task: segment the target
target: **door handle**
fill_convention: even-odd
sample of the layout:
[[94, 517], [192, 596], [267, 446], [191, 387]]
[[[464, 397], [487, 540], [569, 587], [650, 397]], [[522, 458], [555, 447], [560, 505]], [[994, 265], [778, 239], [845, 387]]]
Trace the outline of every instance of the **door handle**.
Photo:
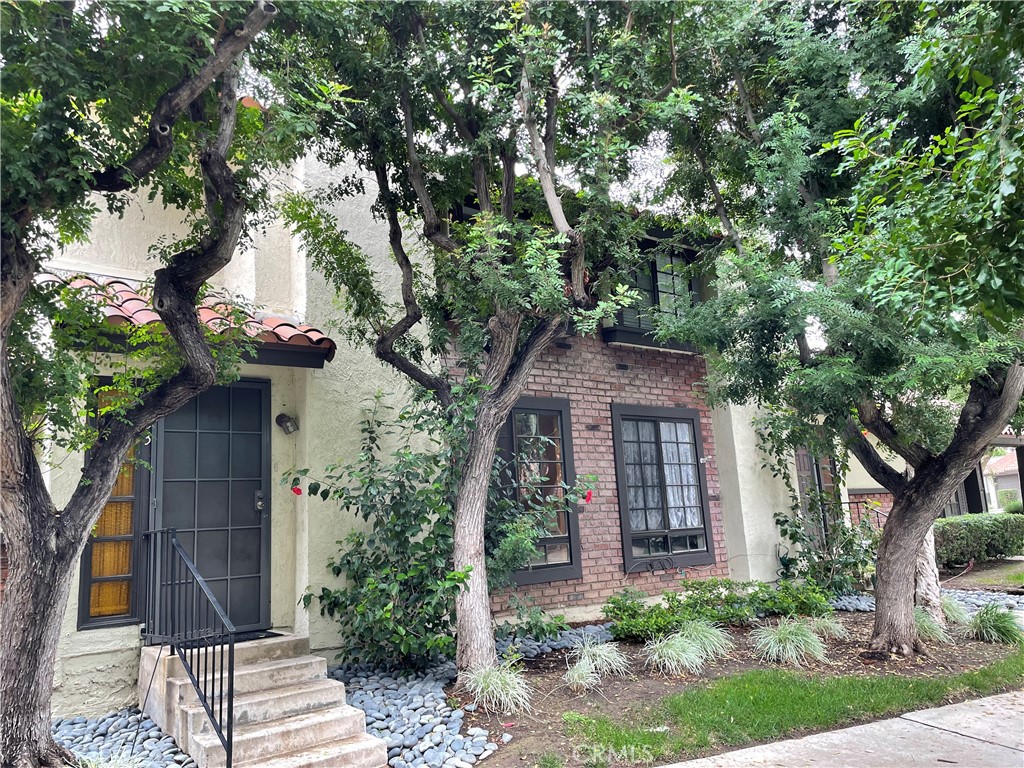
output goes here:
[[254, 505], [256, 510], [261, 512], [265, 511], [266, 507], [264, 492], [261, 490], [255, 492], [255, 501]]

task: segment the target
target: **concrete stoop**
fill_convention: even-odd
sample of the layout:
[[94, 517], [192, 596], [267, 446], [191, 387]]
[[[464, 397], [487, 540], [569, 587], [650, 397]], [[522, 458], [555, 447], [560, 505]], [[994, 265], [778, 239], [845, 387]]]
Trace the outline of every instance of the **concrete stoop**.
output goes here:
[[[381, 768], [387, 764], [386, 743], [365, 733], [365, 713], [346, 704], [344, 685], [328, 678], [326, 659], [309, 654], [308, 638], [285, 635], [237, 644], [235, 649], [233, 763], [236, 768]], [[198, 768], [223, 768], [227, 760], [222, 746], [178, 658], [166, 649], [151, 647], [142, 650], [138, 687], [140, 706], [151, 719], [196, 761]]]

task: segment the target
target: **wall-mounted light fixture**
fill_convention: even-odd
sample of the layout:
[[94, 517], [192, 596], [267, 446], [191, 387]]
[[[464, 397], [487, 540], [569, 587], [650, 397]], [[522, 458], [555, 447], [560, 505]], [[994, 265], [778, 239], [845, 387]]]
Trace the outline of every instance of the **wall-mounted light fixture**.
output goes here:
[[275, 423], [281, 427], [285, 434], [291, 434], [299, 430], [299, 426], [296, 419], [284, 413], [281, 413], [276, 416]]

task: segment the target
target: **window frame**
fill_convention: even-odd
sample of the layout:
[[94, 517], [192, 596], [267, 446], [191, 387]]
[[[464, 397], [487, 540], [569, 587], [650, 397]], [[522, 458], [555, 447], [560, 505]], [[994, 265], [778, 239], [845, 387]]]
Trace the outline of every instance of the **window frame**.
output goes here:
[[[91, 587], [94, 582], [125, 580], [125, 576], [92, 578], [92, 551], [93, 537], [90, 532], [80, 559], [77, 631], [137, 625], [142, 623], [142, 609], [146, 590], [140, 582], [145, 579], [146, 569], [144, 559], [143, 535], [148, 525], [148, 514], [151, 504], [151, 470], [147, 467], [152, 457], [152, 431], [147, 431], [146, 435], [137, 443], [135, 472], [133, 484], [132, 515], [133, 527], [132, 538], [132, 568], [129, 577], [129, 613], [125, 615], [98, 617], [90, 617]], [[103, 540], [127, 540], [128, 537], [104, 537]], [[123, 498], [111, 496], [104, 503]]]
[[[655, 348], [695, 354], [700, 351], [690, 342], [674, 340], [666, 340], [660, 341], [655, 338], [655, 330], [624, 324], [622, 318], [622, 309], [615, 314], [611, 325], [601, 328], [602, 338], [606, 343]], [[659, 273], [664, 274], [658, 264], [657, 255], [651, 255], [646, 261], [647, 270], [651, 280], [651, 304], [637, 307], [638, 311], [661, 308], [662, 291], [659, 286]], [[674, 258], [677, 254], [686, 265], [691, 264], [693, 260], [693, 251], [681, 247], [670, 255]], [[691, 277], [686, 280], [692, 304], [696, 299], [698, 291], [695, 278]], [[650, 251], [657, 246], [652, 246], [643, 250]]]
[[[700, 413], [697, 409], [677, 407], [660, 407], [612, 403], [611, 408], [615, 466], [624, 572], [628, 574], [638, 571], [644, 564], [661, 566], [651, 570], [712, 564], [716, 562], [715, 548], [710, 512], [709, 493], [704, 462], [703, 436], [700, 424]], [[623, 446], [622, 423], [623, 418], [636, 418], [661, 421], [690, 422], [694, 435], [704, 534], [707, 547], [706, 551], [634, 557], [632, 542], [633, 534], [629, 520], [628, 489]], [[663, 457], [659, 455], [659, 473], [661, 481], [664, 486], [664, 468]], [[667, 497], [663, 492], [662, 499], [664, 504]]]
[[[499, 453], [507, 454], [510, 446], [514, 452], [515, 446], [508, 441], [514, 441], [514, 429], [511, 425], [517, 412], [535, 412], [558, 413], [565, 478], [565, 483], [571, 487], [576, 481], [572, 440], [572, 428], [570, 402], [566, 398], [532, 397], [521, 397], [516, 403], [502, 427], [499, 439]], [[568, 564], [532, 565], [517, 571], [513, 576], [513, 582], [519, 587], [582, 578], [582, 563], [580, 539], [579, 511], [575, 505], [568, 504], [566, 518], [570, 558]]]

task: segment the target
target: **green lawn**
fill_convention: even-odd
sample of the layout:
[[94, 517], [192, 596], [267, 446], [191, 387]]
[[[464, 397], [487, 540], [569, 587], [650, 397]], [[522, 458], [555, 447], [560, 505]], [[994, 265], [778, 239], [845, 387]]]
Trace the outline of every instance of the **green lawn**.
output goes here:
[[639, 762], [694, 754], [713, 747], [734, 746], [784, 738], [799, 732], [825, 730], [863, 719], [899, 713], [941, 704], [947, 696], [962, 693], [983, 695], [1024, 682], [1024, 648], [1005, 659], [974, 672], [936, 678], [888, 677], [815, 677], [787, 671], [753, 671], [715, 681], [664, 699], [646, 722], [637, 723], [635, 717], [626, 723], [569, 712], [563, 716], [570, 737], [582, 752], [594, 755], [593, 765], [607, 764], [609, 754], [619, 762]]

